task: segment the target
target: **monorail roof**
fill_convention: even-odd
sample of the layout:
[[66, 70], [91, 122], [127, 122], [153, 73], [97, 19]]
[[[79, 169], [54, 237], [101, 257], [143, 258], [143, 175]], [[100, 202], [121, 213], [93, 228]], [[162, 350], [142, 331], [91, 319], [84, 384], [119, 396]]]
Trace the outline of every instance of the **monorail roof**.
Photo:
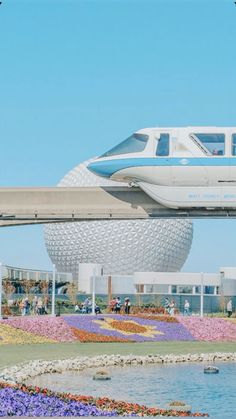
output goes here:
[[164, 131], [162, 130], [169, 131], [180, 131], [178, 130], [190, 132], [196, 131], [197, 132], [203, 131], [201, 132], [214, 132], [231, 131], [229, 132], [235, 131], [236, 133], [236, 127], [230, 126], [226, 127], [218, 126], [194, 126], [174, 127], [162, 127], [158, 126], [156, 127], [148, 127], [135, 131], [138, 133], [144, 133], [156, 131]]

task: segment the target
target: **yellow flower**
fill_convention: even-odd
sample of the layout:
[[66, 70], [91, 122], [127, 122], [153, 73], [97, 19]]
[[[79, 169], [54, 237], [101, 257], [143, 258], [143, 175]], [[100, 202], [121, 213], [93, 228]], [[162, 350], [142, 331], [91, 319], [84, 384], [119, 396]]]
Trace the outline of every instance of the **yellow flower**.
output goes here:
[[0, 345], [5, 344], [24, 344], [45, 343], [54, 343], [55, 341], [51, 339], [44, 337], [32, 334], [32, 333], [24, 331], [20, 329], [17, 329], [9, 325], [0, 323]]

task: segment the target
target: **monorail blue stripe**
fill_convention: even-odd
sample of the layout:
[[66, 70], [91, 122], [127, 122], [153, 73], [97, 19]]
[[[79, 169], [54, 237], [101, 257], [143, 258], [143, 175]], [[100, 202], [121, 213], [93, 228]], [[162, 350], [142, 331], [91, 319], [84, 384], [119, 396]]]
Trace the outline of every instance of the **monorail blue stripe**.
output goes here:
[[102, 161], [96, 160], [88, 165], [89, 169], [100, 175], [108, 177], [120, 170], [127, 168], [136, 167], [141, 167], [148, 166], [146, 167], [165, 166], [179, 166], [186, 167], [190, 166], [221, 167], [236, 166], [236, 157], [207, 157], [203, 158], [175, 157], [145, 157], [141, 158], [132, 158], [122, 159], [106, 160]]

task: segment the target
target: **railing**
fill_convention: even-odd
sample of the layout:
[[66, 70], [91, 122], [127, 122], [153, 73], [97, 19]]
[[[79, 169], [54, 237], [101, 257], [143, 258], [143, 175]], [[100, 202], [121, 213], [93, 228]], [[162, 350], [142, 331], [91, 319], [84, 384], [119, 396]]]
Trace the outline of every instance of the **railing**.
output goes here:
[[[145, 303], [141, 301], [138, 305], [135, 301], [135, 296], [130, 296], [131, 304], [130, 315], [140, 314], [147, 315], [159, 315], [168, 314], [163, 304], [158, 301], [151, 303]], [[2, 306], [3, 317], [20, 316], [51, 315], [51, 301], [47, 305], [46, 309], [36, 310], [31, 305], [27, 310], [23, 310], [18, 304], [14, 304], [9, 307], [5, 302]], [[204, 296], [204, 315], [226, 315], [226, 304], [229, 298], [222, 299], [222, 297], [216, 296]], [[91, 308], [84, 309], [81, 302], [78, 302], [79, 310], [75, 312], [75, 305], [70, 301], [58, 301], [57, 299], [55, 306], [55, 316], [73, 314], [77, 315], [84, 314], [91, 314]], [[190, 313], [196, 315], [200, 315], [200, 296], [188, 296], [187, 298], [190, 304]], [[184, 314], [184, 304], [186, 296], [182, 296], [178, 296], [174, 298], [175, 304], [175, 314]], [[106, 313], [111, 314], [116, 312], [104, 301], [96, 301], [101, 310], [101, 313], [106, 314]], [[236, 309], [236, 296], [232, 297], [233, 308]], [[125, 308], [122, 304], [120, 314], [125, 314]]]

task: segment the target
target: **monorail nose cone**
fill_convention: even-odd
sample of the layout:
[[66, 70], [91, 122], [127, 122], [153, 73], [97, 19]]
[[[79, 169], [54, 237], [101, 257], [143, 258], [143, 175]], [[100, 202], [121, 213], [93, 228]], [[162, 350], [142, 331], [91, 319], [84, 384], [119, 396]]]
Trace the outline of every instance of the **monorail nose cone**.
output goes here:
[[108, 162], [104, 161], [96, 161], [96, 160], [92, 162], [87, 166], [88, 170], [89, 170], [96, 175], [108, 178], [110, 178], [111, 174], [111, 169], [109, 166]]

